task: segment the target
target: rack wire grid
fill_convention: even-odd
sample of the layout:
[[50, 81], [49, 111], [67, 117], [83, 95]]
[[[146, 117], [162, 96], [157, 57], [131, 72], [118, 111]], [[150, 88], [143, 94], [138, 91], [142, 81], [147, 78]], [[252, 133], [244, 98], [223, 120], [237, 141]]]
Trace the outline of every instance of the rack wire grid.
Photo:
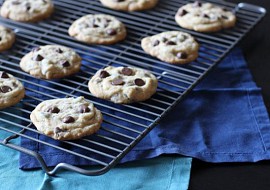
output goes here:
[[[41, 22], [32, 24], [28, 23], [21, 23], [6, 19], [0, 18], [1, 24], [12, 29], [16, 32], [16, 42], [12, 49], [0, 54], [0, 69], [13, 75], [23, 82], [26, 88], [26, 98], [16, 105], [0, 111], [0, 120], [3, 124], [7, 124], [13, 128], [0, 126], [0, 132], [8, 135], [0, 140], [0, 144], [32, 156], [36, 158], [45, 172], [50, 175], [54, 175], [61, 169], [71, 170], [86, 175], [99, 175], [105, 173], [120, 161], [140, 140], [144, 138], [163, 117], [212, 69], [266, 14], [266, 9], [246, 3], [235, 4], [223, 1], [208, 1], [234, 11], [237, 17], [237, 22], [234, 28], [214, 33], [199, 33], [181, 28], [174, 22], [174, 16], [180, 6], [194, 1], [180, 0], [160, 0], [158, 4], [154, 9], [140, 12], [120, 12], [103, 7], [98, 0], [54, 0], [55, 12], [51, 18]], [[97, 108], [101, 110], [104, 116], [104, 121], [100, 130], [95, 134], [77, 141], [63, 141], [59, 146], [29, 135], [27, 131], [40, 135], [29, 119], [30, 112], [41, 102], [48, 99], [83, 96], [94, 103]], [[88, 90], [87, 83], [91, 77], [98, 70], [108, 65], [140, 67], [152, 71], [159, 79], [159, 84], [157, 92], [152, 98], [144, 102], [127, 105], [117, 105], [108, 101], [95, 98]], [[58, 80], [39, 80], [22, 71], [19, 67], [20, 58], [34, 47], [49, 44], [58, 44], [74, 48], [83, 58], [83, 64], [80, 72], [74, 76]], [[140, 45], [140, 41], [144, 37], [171, 30], [177, 30], [187, 32], [194, 36], [200, 44], [199, 58], [190, 64], [182, 65], [174, 65], [165, 63], [145, 54]], [[88, 45], [79, 42], [68, 36], [67, 31], [73, 21], [84, 15], [102, 13], [115, 16], [125, 24], [128, 30], [128, 36], [124, 41], [115, 45], [106, 46], [102, 45]], [[39, 153], [25, 148], [19, 143], [13, 143], [12, 139], [16, 139], [20, 137], [57, 149], [93, 162], [98, 168], [91, 170], [87, 170], [82, 167], [64, 163], [60, 163], [53, 168], [49, 167]], [[79, 152], [73, 151], [61, 145], [68, 145], [83, 150]]]

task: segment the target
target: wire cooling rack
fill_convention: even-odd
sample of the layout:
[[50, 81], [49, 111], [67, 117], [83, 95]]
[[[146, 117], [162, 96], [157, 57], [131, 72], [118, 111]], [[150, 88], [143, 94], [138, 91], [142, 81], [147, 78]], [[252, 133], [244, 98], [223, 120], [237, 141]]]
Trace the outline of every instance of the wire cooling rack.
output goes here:
[[[0, 126], [0, 133], [7, 134], [4, 139], [0, 139], [0, 144], [30, 155], [36, 158], [46, 173], [52, 176], [62, 168], [78, 172], [87, 175], [99, 175], [105, 173], [122, 159], [141, 139], [145, 137], [158, 122], [169, 111], [228, 53], [264, 16], [266, 12], [264, 8], [244, 3], [234, 4], [222, 1], [208, 1], [234, 11], [237, 17], [237, 23], [234, 28], [215, 33], [206, 34], [187, 30], [180, 27], [174, 22], [174, 16], [180, 6], [194, 1], [178, 0], [160, 0], [158, 6], [151, 10], [131, 13], [115, 11], [103, 7], [98, 0], [54, 0], [56, 11], [50, 19], [35, 24], [14, 22], [0, 17], [1, 24], [13, 29], [16, 33], [17, 37], [16, 43], [12, 49], [0, 54], [0, 69], [8, 72], [20, 79], [26, 87], [26, 98], [15, 106], [0, 111], [0, 122], [13, 128]], [[65, 141], [61, 143], [81, 150], [77, 152], [63, 146], [52, 144], [44, 140], [28, 135], [30, 131], [37, 135], [41, 135], [34, 127], [29, 119], [29, 115], [38, 103], [48, 99], [66, 97], [76, 97], [83, 96], [94, 103], [102, 112], [105, 118], [101, 128], [98, 133], [78, 141]], [[99, 100], [90, 94], [87, 87], [87, 82], [96, 71], [108, 65], [140, 67], [152, 71], [159, 79], [158, 91], [150, 100], [129, 105], [116, 105], [105, 100]], [[47, 81], [34, 79], [19, 68], [20, 58], [34, 47], [47, 44], [58, 44], [74, 48], [83, 58], [83, 65], [81, 71], [75, 76], [58, 80]], [[199, 58], [195, 61], [183, 66], [167, 64], [145, 54], [140, 46], [140, 42], [143, 37], [170, 30], [179, 30], [192, 34], [201, 45]], [[115, 45], [107, 46], [86, 45], [75, 40], [68, 36], [67, 31], [72, 22], [81, 16], [92, 13], [103, 13], [115, 16], [127, 26], [128, 35], [126, 40]], [[30, 141], [54, 148], [93, 162], [99, 168], [92, 170], [88, 170], [65, 163], [60, 163], [51, 169], [39, 153], [21, 146], [20, 143], [16, 144], [11, 140], [20, 137]]]

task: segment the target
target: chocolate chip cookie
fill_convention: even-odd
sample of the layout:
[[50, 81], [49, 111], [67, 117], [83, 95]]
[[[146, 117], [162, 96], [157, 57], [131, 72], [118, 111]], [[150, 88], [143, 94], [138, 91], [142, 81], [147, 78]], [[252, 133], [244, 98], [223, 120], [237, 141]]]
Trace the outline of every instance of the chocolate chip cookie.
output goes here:
[[14, 32], [10, 29], [7, 28], [3, 26], [0, 26], [0, 51], [4, 51], [12, 47], [12, 46], [15, 41], [15, 36]]
[[188, 63], [196, 59], [198, 56], [199, 45], [191, 35], [183, 32], [177, 31], [168, 31], [170, 32], [165, 32], [152, 36], [142, 39], [141, 44], [141, 45], [145, 52], [165, 62], [171, 63], [174, 64], [183, 64]]
[[77, 20], [70, 26], [69, 31], [69, 35], [80, 41], [90, 44], [113, 44], [122, 40], [126, 37], [126, 29], [123, 23], [118, 20], [114, 17], [109, 15], [99, 14], [95, 14], [97, 15], [87, 15], [82, 17]]
[[71, 140], [78, 139], [85, 136], [90, 135], [98, 131], [101, 125], [102, 121], [102, 115], [100, 111], [94, 107], [92, 103], [84, 99], [84, 97], [79, 97], [77, 98], [70, 98], [54, 99], [45, 101], [39, 104], [31, 113], [30, 118], [34, 125], [36, 126], [37, 130], [48, 136], [58, 140]]
[[25, 90], [24, 87], [21, 82], [16, 79], [13, 75], [9, 74], [4, 71], [0, 71], [0, 109], [6, 108], [16, 104], [23, 98], [25, 94]]
[[48, 79], [53, 79], [65, 77], [74, 74], [80, 70], [81, 62], [81, 57], [73, 50], [69, 48], [63, 46], [57, 45], [48, 45], [44, 46], [37, 47], [32, 49], [32, 51], [25, 55], [21, 60], [20, 65], [21, 69], [33, 76], [37, 78]]
[[137, 11], [149, 9], [153, 8], [158, 2], [158, 0], [100, 0], [103, 5], [112, 9], [126, 11]]
[[125, 104], [135, 102], [143, 101], [150, 98], [156, 91], [158, 83], [157, 78], [152, 74], [148, 71], [142, 69], [129, 67], [114, 67], [110, 66], [96, 72], [96, 73], [91, 79], [88, 84], [89, 89], [92, 94], [97, 97], [104, 99], [109, 100], [115, 103], [123, 103]]
[[53, 12], [54, 8], [53, 4], [51, 0], [5, 0], [1, 8], [1, 16], [7, 18], [17, 21], [26, 22], [34, 22], [42, 20], [49, 17]]
[[175, 16], [176, 21], [181, 27], [201, 32], [215, 32], [225, 28], [229, 28], [234, 26], [236, 22], [236, 17], [232, 12], [227, 10], [227, 9], [220, 7], [210, 3], [204, 3], [197, 1], [196, 2], [185, 5], [180, 8]]

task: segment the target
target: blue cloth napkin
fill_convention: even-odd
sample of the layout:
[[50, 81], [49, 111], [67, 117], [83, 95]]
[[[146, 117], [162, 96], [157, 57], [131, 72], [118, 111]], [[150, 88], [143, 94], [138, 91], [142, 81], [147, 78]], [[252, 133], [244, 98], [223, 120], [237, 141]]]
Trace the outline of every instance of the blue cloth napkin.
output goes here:
[[[192, 158], [176, 157], [167, 157], [165, 156], [149, 160], [133, 162], [119, 165], [103, 175], [99, 176], [83, 176], [83, 175], [68, 171], [64, 171], [53, 177], [47, 175], [41, 170], [22, 171], [17, 167], [19, 156], [19, 152], [10, 149], [0, 145], [0, 190], [12, 190], [16, 189], [23, 190], [28, 190], [32, 189], [39, 190], [55, 190], [53, 189], [62, 190], [70, 189], [83, 190], [89, 189], [106, 190], [122, 190], [120, 189], [131, 190], [137, 189], [146, 190], [152, 189], [167, 190], [185, 190], [188, 188]], [[6, 132], [0, 131], [0, 140], [8, 135]], [[95, 169], [94, 165], [83, 168], [91, 170]], [[20, 139], [12, 140], [12, 143], [18, 144]], [[12, 128], [12, 126], [7, 126], [5, 127]], [[3, 124], [0, 125], [4, 128]]]
[[[186, 99], [177, 105], [173, 111], [169, 113], [167, 117], [163, 119], [159, 125], [150, 132], [121, 162], [151, 158], [164, 154], [177, 154], [194, 157], [209, 162], [251, 162], [268, 159], [270, 158], [269, 145], [270, 147], [270, 125], [268, 115], [261, 95], [261, 91], [254, 82], [243, 57], [241, 50], [235, 49], [188, 95]], [[89, 164], [86, 160], [74, 158], [73, 156], [58, 152], [47, 147], [42, 146], [38, 150], [44, 157], [46, 162], [53, 165], [64, 161], [73, 164]], [[21, 154], [20, 161], [20, 167], [24, 169], [33, 168], [40, 166], [35, 159], [27, 155]], [[32, 143], [25, 139], [22, 139], [22, 146], [35, 150], [39, 145]]]

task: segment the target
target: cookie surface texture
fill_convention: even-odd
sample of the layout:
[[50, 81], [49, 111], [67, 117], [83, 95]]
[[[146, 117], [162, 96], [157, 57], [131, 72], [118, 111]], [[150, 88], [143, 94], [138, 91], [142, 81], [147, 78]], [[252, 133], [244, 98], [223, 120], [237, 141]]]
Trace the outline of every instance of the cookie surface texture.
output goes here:
[[150, 9], [154, 7], [158, 2], [158, 0], [100, 0], [103, 5], [109, 8], [117, 10], [126, 11], [137, 11]]
[[4, 51], [10, 49], [15, 41], [15, 33], [10, 29], [3, 26], [0, 26], [0, 51]]
[[73, 140], [78, 139], [82, 137], [90, 135], [98, 131], [102, 122], [102, 115], [100, 111], [94, 107], [92, 103], [86, 100], [82, 96], [77, 98], [70, 98], [54, 99], [45, 101], [39, 104], [31, 113], [30, 118], [33, 123], [36, 127], [38, 131], [52, 138], [59, 140]]
[[3, 4], [1, 8], [1, 16], [7, 18], [17, 21], [24, 22], [36, 22], [47, 18], [50, 17], [53, 12], [54, 8], [54, 6], [51, 0], [6, 0]]
[[124, 104], [142, 101], [149, 99], [156, 91], [158, 83], [157, 78], [152, 74], [148, 71], [142, 69], [130, 67], [115, 67], [109, 66], [107, 67], [96, 72], [96, 73], [91, 79], [88, 84], [89, 89], [92, 94], [97, 97], [104, 99], [109, 100], [115, 103], [124, 103]]
[[236, 17], [232, 12], [227, 10], [224, 8], [215, 5], [210, 3], [202, 3], [198, 1], [196, 1], [196, 2], [188, 4], [185, 5], [180, 8], [175, 16], [176, 21], [181, 27], [193, 30], [200, 32], [214, 32], [218, 31], [222, 29], [229, 28], [234, 26], [236, 22]]
[[194, 60], [198, 57], [199, 45], [191, 35], [183, 32], [177, 31], [168, 31], [170, 32], [165, 32], [152, 36], [143, 38], [141, 42], [141, 45], [144, 51], [154, 57], [156, 57], [162, 61], [174, 64], [183, 64], [188, 63]]
[[31, 49], [33, 50], [27, 54], [21, 59], [20, 66], [24, 71], [37, 78], [48, 79], [53, 79], [65, 77], [74, 74], [80, 70], [81, 62], [81, 57], [73, 50], [69, 48], [63, 46], [57, 45], [45, 45], [47, 46], [42, 46]]
[[23, 84], [17, 79], [12, 75], [4, 71], [0, 71], [0, 109], [3, 109], [11, 106], [16, 104], [23, 98], [25, 94], [25, 90]]
[[99, 14], [95, 14], [97, 15], [89, 14], [91, 15], [86, 15], [80, 18], [73, 22], [68, 31], [70, 36], [73, 37], [79, 41], [84, 42], [90, 44], [113, 44], [123, 40], [126, 36], [126, 29], [123, 23], [118, 20], [114, 17], [109, 15]]

